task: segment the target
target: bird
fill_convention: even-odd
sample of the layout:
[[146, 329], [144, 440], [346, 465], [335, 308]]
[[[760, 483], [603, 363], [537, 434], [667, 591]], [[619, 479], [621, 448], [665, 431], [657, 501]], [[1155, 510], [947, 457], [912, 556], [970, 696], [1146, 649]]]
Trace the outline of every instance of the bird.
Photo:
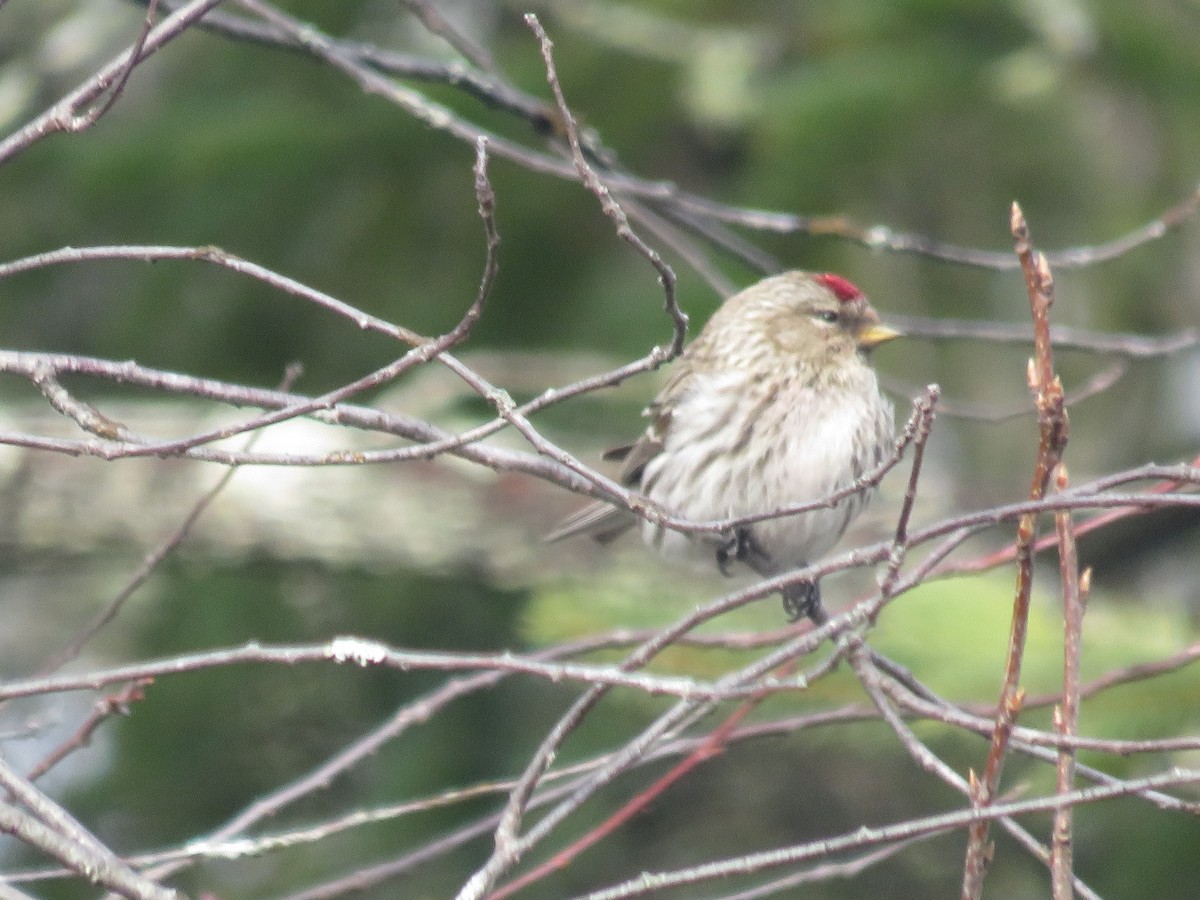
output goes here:
[[[680, 356], [667, 383], [644, 413], [650, 422], [638, 441], [608, 451], [603, 458], [623, 461], [619, 479], [666, 512], [693, 522], [769, 514], [785, 507], [817, 501], [850, 486], [885, 460], [895, 442], [894, 409], [882, 392], [868, 357], [875, 348], [901, 335], [884, 323], [861, 290], [842, 275], [794, 270], [768, 277], [726, 299]], [[867, 503], [873, 488], [865, 488], [832, 506], [754, 522], [721, 534], [676, 531], [605, 501], [594, 501], [564, 520], [545, 539], [551, 542], [586, 534], [605, 544], [638, 525], [645, 543], [670, 558], [712, 563], [727, 576], [739, 564], [765, 578], [809, 565], [831, 549]], [[826, 621], [817, 580], [785, 588], [782, 604], [790, 622], [807, 616], [817, 625]]]

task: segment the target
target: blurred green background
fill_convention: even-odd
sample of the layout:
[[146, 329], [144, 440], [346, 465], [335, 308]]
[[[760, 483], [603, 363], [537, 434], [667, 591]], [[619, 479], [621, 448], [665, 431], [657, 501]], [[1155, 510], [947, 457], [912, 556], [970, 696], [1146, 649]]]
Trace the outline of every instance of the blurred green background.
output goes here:
[[[733, 205], [848, 218], [972, 247], [1007, 251], [1009, 203], [1019, 200], [1043, 250], [1102, 242], [1136, 228], [1195, 191], [1200, 171], [1200, 3], [1054, 0], [787, 3], [463, 0], [438, 6], [473, 34], [520, 89], [548, 98], [539, 50], [520, 13], [536, 10], [551, 36], [567, 101], [630, 171]], [[475, 295], [485, 252], [472, 186], [473, 148], [426, 127], [308, 57], [193, 30], [137, 69], [114, 109], [85, 134], [50, 136], [0, 167], [0, 260], [67, 246], [130, 244], [216, 245], [424, 334], [447, 330]], [[240, 471], [212, 514], [89, 652], [92, 665], [245, 642], [317, 640], [352, 632], [410, 647], [522, 649], [611, 627], [664, 624], [727, 588], [721, 581], [661, 570], [636, 547], [542, 549], [538, 536], [577, 500], [538, 482], [439, 464], [360, 472]], [[81, 817], [122, 851], [171, 845], [212, 829], [258, 796], [303, 773], [437, 680], [417, 675], [313, 668], [233, 670], [164, 680], [49, 781]], [[255, 282], [203, 264], [106, 262], [55, 267], [0, 280], [0, 345], [103, 357], [271, 387], [299, 360], [302, 392], [324, 392], [394, 359], [396, 345]], [[882, 726], [871, 724], [758, 742], [723, 755], [566, 871], [521, 896], [563, 897], [631, 874], [815, 838], [950, 807], [959, 800], [916, 769]], [[642, 354], [671, 335], [652, 269], [617, 238], [594, 198], [579, 186], [492, 160], [501, 246], [499, 283], [462, 356], [520, 398]], [[5, 451], [0, 457], [0, 577], [6, 597], [3, 674], [27, 675], [80, 629], [219, 473], [196, 465], [78, 461]], [[516, 773], [573, 692], [512, 679], [454, 706], [271, 824], [277, 827]], [[1180, 512], [1138, 518], [1085, 539], [1080, 552], [1097, 569], [1084, 646], [1088, 674], [1164, 656], [1197, 640], [1200, 528]], [[1194, 458], [1200, 438], [1200, 354], [1136, 361], [1113, 388], [1073, 408], [1068, 462], [1075, 482], [1140, 463]], [[0, 9], [0, 125], [10, 134], [132, 40], [143, 11], [134, 3], [12, 0]], [[860, 284], [883, 314], [1024, 323], [1029, 313], [1021, 277], [868, 249], [829, 236], [747, 234], [787, 266], [837, 270]], [[995, 699], [1012, 579], [1004, 573], [930, 587], [887, 611], [878, 644], [952, 698]], [[1193, 223], [1107, 264], [1056, 272], [1055, 322], [1105, 331], [1174, 332], [1200, 323], [1200, 224]], [[1200, 874], [1198, 822], [1125, 800], [1078, 813], [1077, 872], [1104, 897], [1193, 898]], [[420, 844], [493, 806], [485, 800], [351, 833], [307, 849], [192, 870], [180, 886], [224, 897], [272, 897]], [[998, 422], [945, 416], [937, 423], [918, 521], [1023, 496], [1037, 432], [1030, 415]], [[901, 413], [922, 384], [940, 382], [949, 407], [1005, 410], [1025, 404], [1025, 347], [913, 338], [876, 354]], [[1190, 670], [1085, 705], [1084, 731], [1116, 738], [1186, 735], [1200, 723], [1200, 678]], [[855, 878], [805, 889], [819, 898], [945, 896], [956, 891], [963, 842], [958, 835], [919, 845]], [[588, 461], [640, 428], [637, 414], [658, 383], [652, 375], [537, 417], [545, 432]], [[304, 0], [283, 6], [331, 34], [435, 59], [454, 57], [394, 2]], [[369, 400], [457, 427], [486, 418], [486, 409], [449, 375], [421, 372]], [[32, 762], [69, 732], [80, 707], [8, 706], [9, 753]], [[1029, 664], [1030, 692], [1054, 689], [1060, 667], [1053, 559], [1046, 561]], [[447, 897], [491, 845], [480, 841], [368, 896]], [[662, 703], [620, 694], [568, 748], [571, 759], [610, 747]], [[1000, 835], [989, 897], [1046, 897], [1045, 871]], [[538, 148], [545, 146], [528, 124], [443, 85], [413, 85], [470, 121]], [[93, 383], [86, 396], [162, 422], [211, 413]], [[26, 383], [0, 380], [6, 431], [36, 431], [52, 417]], [[679, 259], [663, 251], [680, 276], [680, 301], [698, 325], [721, 298]], [[984, 745], [933, 729], [921, 732], [960, 772], [982, 763]], [[788, 698], [800, 711], [861, 699], [844, 672], [811, 697]], [[1111, 360], [1065, 351], [1059, 358], [1069, 392], [1104, 370]], [[580, 832], [662, 767], [628, 778], [572, 826]], [[891, 483], [856, 537], [884, 535], [901, 488]], [[1023, 761], [1010, 768], [1010, 784], [1046, 789], [1050, 773]], [[740, 628], [778, 627], [778, 607], [764, 603], [735, 621]], [[758, 277], [748, 265], [714, 251], [718, 267], [738, 286]], [[1163, 759], [1088, 760], [1129, 773], [1161, 767]], [[869, 584], [869, 574], [829, 585], [832, 606]], [[681, 652], [672, 662], [703, 672], [728, 661]], [[284, 431], [280, 446], [295, 449], [312, 434]], [[60, 884], [44, 896], [90, 896]]]

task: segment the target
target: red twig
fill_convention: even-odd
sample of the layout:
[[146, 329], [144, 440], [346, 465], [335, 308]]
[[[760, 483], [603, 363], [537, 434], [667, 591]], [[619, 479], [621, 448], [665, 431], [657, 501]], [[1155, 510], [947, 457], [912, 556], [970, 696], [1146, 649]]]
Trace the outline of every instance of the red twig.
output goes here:
[[600, 825], [528, 873], [500, 887], [488, 895], [488, 900], [502, 900], [556, 870], [564, 868], [583, 851], [606, 837], [646, 808], [672, 785], [679, 781], [703, 762], [721, 753], [731, 733], [761, 701], [765, 693], [744, 702], [701, 742], [695, 749], [638, 795], [632, 798]]
[[[939, 577], [951, 574], [964, 574], [988, 570], [1008, 563], [1016, 557], [1016, 543], [993, 552], [964, 562], [951, 564], [936, 569], [933, 574]], [[1075, 537], [1100, 530], [1114, 522], [1132, 515], [1143, 514], [1152, 508], [1144, 506], [1129, 506], [1105, 511], [1073, 526]], [[1155, 494], [1168, 494], [1191, 484], [1177, 480], [1162, 480], [1144, 489], [1144, 493]], [[1049, 535], [1036, 541], [1034, 545], [1035, 554], [1058, 545], [1058, 535]], [[1200, 455], [1186, 464], [1192, 467], [1200, 467]]]
[[[1012, 204], [1011, 226], [1016, 250], [1025, 279], [1034, 325], [1034, 358], [1029, 362], [1028, 379], [1038, 412], [1040, 439], [1029, 496], [1034, 501], [1044, 498], [1051, 476], [1061, 461], [1069, 430], [1061, 380], [1054, 373], [1048, 314], [1053, 301], [1053, 282], [1047, 261], [1032, 249], [1027, 224], [1018, 204]], [[1016, 543], [1017, 581], [1000, 699], [987, 759], [981, 780], [971, 773], [972, 802], [977, 806], [989, 806], [997, 793], [1011, 734], [1023, 700], [1020, 679], [1026, 639], [1031, 592], [1037, 518], [1032, 512], [1020, 516]], [[988, 820], [982, 819], [970, 826], [961, 893], [963, 900], [978, 900], [992, 850], [988, 842]]]

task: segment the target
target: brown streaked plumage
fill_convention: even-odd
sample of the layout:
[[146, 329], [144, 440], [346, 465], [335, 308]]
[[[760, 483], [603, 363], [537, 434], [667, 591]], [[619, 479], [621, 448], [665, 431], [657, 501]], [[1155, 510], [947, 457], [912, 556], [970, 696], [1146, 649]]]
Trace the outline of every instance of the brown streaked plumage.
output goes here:
[[[679, 517], [700, 521], [757, 514], [818, 500], [846, 487], [883, 460], [894, 441], [893, 410], [866, 359], [871, 349], [899, 334], [885, 325], [857, 287], [840, 276], [793, 271], [765, 279], [725, 301], [681, 356], [669, 381], [648, 409], [649, 425], [637, 443], [608, 452], [606, 458], [624, 460], [620, 479]], [[722, 571], [737, 561], [766, 576], [806, 565], [829, 550], [869, 499], [864, 491], [832, 507], [759, 522], [725, 535], [687, 535], [642, 521], [644, 540], [667, 555], [715, 560]], [[546, 538], [553, 541], [584, 533], [606, 543], [639, 523], [633, 512], [598, 501], [573, 514]], [[820, 616], [819, 592], [815, 584], [798, 586], [784, 597], [788, 614]]]

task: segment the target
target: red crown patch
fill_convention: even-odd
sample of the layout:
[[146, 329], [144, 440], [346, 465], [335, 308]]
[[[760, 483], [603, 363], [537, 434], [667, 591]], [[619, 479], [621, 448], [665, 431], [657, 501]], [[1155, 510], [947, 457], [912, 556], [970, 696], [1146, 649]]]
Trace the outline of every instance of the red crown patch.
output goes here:
[[828, 288], [842, 302], [847, 302], [863, 297], [862, 292], [850, 281], [836, 274], [825, 273], [814, 276], [814, 280]]

